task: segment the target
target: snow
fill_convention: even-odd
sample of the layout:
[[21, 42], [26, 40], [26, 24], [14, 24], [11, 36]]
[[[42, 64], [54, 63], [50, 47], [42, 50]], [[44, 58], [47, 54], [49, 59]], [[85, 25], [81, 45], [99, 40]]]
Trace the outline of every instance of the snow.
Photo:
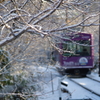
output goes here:
[[90, 73], [92, 74], [87, 76], [91, 77], [92, 77], [92, 78], [100, 81], [100, 76], [99, 78], [97, 72], [100, 70], [98, 69], [96, 70], [94, 71], [96, 72]]
[[[43, 69], [45, 71], [45, 75], [47, 74], [46, 78], [45, 79], [44, 78], [45, 82], [42, 87], [43, 87], [43, 89], [42, 93], [39, 93], [39, 95], [38, 100], [59, 100], [60, 95], [62, 99], [63, 100], [72, 99], [76, 100], [81, 99], [87, 99], [91, 98], [93, 100], [100, 100], [100, 97], [99, 97], [92, 93], [84, 89], [71, 81], [66, 77], [62, 82], [64, 81], [68, 83], [68, 86], [67, 87], [62, 85], [61, 86], [60, 91], [62, 87], [63, 88], [64, 88], [68, 91], [69, 91], [69, 93], [67, 92], [62, 92], [62, 90], [60, 94], [59, 87], [59, 79], [60, 81], [63, 76], [58, 73], [55, 67], [50, 66], [47, 68], [42, 67], [40, 68], [43, 73]], [[92, 73], [91, 76], [92, 77], [96, 79], [100, 80], [100, 76], [99, 78], [97, 73]], [[87, 80], [87, 84], [89, 84], [88, 87], [92, 87], [91, 86], [91, 83], [88, 81]], [[51, 76], [50, 78], [49, 73], [52, 73], [52, 77], [53, 77], [51, 81]], [[98, 90], [98, 93], [100, 93], [100, 90]], [[99, 89], [100, 85], [100, 83], [98, 86]], [[82, 83], [84, 85], [85, 85], [83, 81]], [[94, 85], [95, 87], [95, 84]]]
[[[90, 88], [92, 90], [96, 92], [97, 90], [99, 94], [100, 92], [100, 86], [99, 88], [100, 84], [100, 83], [96, 82], [94, 82], [94, 81], [90, 79], [90, 80], [86, 78], [82, 78], [80, 79], [81, 78], [77, 79], [77, 83], [78, 82], [82, 85], [83, 85], [88, 88], [88, 87], [92, 87], [92, 89]], [[75, 80], [76, 80], [76, 79], [75, 78]], [[96, 84], [96, 85], [95, 86], [95, 84]]]

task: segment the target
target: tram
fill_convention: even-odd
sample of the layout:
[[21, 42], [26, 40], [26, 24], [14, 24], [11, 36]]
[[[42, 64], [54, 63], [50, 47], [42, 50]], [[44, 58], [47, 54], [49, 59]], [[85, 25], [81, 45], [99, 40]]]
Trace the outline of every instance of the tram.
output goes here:
[[[61, 66], [60, 70], [62, 70], [63, 68], [64, 72], [77, 75], [82, 75], [84, 76], [92, 70], [94, 66], [93, 64], [94, 60], [92, 59], [94, 59], [94, 55], [93, 50], [94, 52], [93, 48], [94, 49], [92, 45], [93, 45], [93, 36], [92, 34], [82, 33], [77, 33], [79, 34], [67, 36], [68, 39], [64, 39], [62, 43], [60, 45], [59, 43], [59, 48], [64, 50], [65, 52], [62, 53], [64, 54], [59, 54], [59, 62]], [[68, 51], [70, 52], [66, 52], [66, 50]]]

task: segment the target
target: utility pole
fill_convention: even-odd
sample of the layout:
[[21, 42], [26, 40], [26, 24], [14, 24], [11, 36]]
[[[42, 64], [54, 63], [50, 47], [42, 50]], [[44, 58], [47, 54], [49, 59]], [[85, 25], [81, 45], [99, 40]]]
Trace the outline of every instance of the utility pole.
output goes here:
[[[85, 18], [85, 14], [83, 14], [82, 16], [82, 20], [83, 22]], [[84, 27], [85, 29], [84, 25], [84, 21], [83, 23], [82, 32], [84, 32]]]
[[100, 6], [99, 8], [99, 78], [100, 76]]

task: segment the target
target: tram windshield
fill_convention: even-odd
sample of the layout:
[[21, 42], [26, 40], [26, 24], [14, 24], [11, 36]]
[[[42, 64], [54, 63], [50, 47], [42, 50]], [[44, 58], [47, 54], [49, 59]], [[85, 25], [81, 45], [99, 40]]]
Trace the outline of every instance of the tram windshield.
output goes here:
[[[90, 45], [90, 40], [79, 40], [81, 41], [77, 41], [74, 43], [70, 41], [65, 41], [62, 45], [62, 49], [66, 52], [63, 53], [63, 56], [90, 56], [91, 52], [90, 49], [92, 48], [89, 46], [83, 46], [83, 44], [86, 45]], [[65, 51], [70, 51], [68, 52]], [[82, 44], [82, 45], [81, 46], [81, 44]]]

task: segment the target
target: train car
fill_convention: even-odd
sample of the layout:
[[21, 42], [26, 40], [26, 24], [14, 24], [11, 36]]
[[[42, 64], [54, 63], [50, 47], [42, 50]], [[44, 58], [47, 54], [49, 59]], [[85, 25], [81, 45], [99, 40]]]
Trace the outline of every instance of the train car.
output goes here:
[[[63, 49], [64, 51], [63, 53], [59, 55], [59, 61], [61, 66], [60, 70], [64, 69], [62, 70], [64, 70], [64, 74], [65, 72], [67, 73], [77, 75], [81, 75], [85, 76], [86, 74], [90, 72], [91, 68], [92, 70], [94, 66], [93, 63], [94, 56], [92, 55], [94, 55], [93, 52], [93, 36], [91, 34], [83, 33], [77, 33], [79, 34], [67, 36], [68, 39], [64, 39], [63, 41], [64, 42], [59, 45], [60, 49]], [[66, 52], [66, 50], [68, 51], [70, 52]]]

